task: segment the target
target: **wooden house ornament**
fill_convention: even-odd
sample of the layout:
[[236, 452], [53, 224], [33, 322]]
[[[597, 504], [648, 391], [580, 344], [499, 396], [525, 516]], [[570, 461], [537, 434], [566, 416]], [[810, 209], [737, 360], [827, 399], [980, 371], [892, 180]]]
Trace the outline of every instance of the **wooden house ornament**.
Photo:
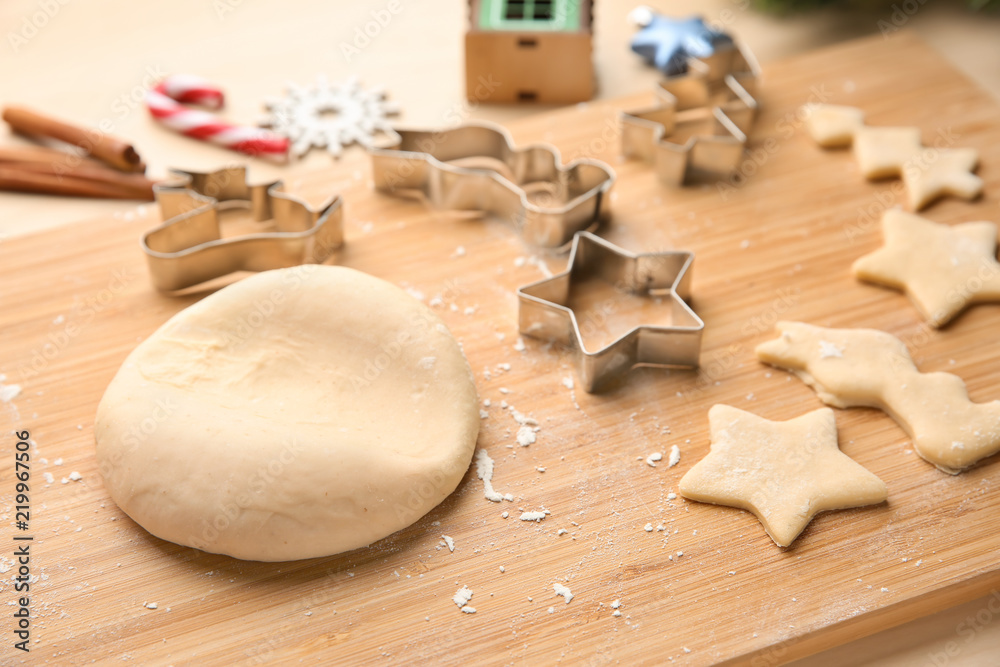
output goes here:
[[594, 94], [595, 80], [592, 58], [592, 22], [593, 0], [470, 0], [470, 25], [465, 42], [466, 76], [466, 94], [469, 102], [507, 103], [530, 102], [564, 104], [590, 100]]

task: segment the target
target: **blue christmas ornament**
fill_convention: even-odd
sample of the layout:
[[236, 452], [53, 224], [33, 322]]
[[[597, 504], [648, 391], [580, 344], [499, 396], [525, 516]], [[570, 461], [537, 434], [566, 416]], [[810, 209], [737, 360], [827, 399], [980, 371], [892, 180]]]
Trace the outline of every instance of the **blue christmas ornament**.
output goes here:
[[633, 15], [642, 28], [631, 40], [631, 49], [666, 75], [671, 76], [686, 73], [688, 58], [702, 58], [712, 55], [718, 48], [733, 48], [733, 40], [729, 35], [709, 28], [701, 17], [694, 17], [682, 20], [673, 19], [653, 12], [647, 8], [638, 8]]

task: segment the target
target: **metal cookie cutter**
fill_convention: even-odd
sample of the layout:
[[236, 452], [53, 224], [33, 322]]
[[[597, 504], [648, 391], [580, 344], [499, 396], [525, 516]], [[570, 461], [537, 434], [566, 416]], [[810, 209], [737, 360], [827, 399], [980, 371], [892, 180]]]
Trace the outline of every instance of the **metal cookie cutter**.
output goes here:
[[689, 60], [687, 73], [667, 78], [659, 83], [656, 92], [658, 100], [654, 107], [621, 113], [623, 155], [653, 163], [659, 178], [664, 184], [677, 186], [693, 180], [715, 180], [729, 175], [738, 168], [758, 107], [754, 95], [760, 68], [750, 52], [740, 45], [720, 50], [707, 57]]
[[[321, 263], [343, 244], [343, 206], [340, 196], [332, 196], [318, 208], [312, 208], [300, 199], [284, 193], [280, 180], [250, 186], [246, 180], [246, 167], [237, 166], [206, 173], [172, 170], [179, 177], [176, 182], [154, 186], [155, 196], [161, 210], [163, 224], [143, 235], [141, 245], [146, 254], [152, 282], [157, 289], [168, 291], [180, 290], [237, 271], [261, 271], [310, 263]], [[220, 228], [220, 213], [234, 208], [247, 208], [255, 222], [273, 219], [276, 230], [222, 239]]]
[[[561, 273], [518, 289], [519, 309], [519, 330], [523, 334], [560, 343], [573, 349], [576, 369], [585, 390], [594, 393], [604, 390], [624, 379], [629, 369], [638, 364], [697, 368], [704, 323], [684, 300], [689, 298], [691, 267], [695, 256], [691, 252], [679, 251], [634, 254], [588, 232], [580, 232], [574, 237], [567, 269]], [[605, 347], [592, 351], [587, 349], [576, 314], [568, 305], [575, 281], [595, 277], [627, 292], [668, 299], [670, 325], [666, 326], [642, 325], [633, 328]]]
[[556, 249], [566, 245], [577, 231], [595, 229], [610, 216], [609, 192], [615, 180], [615, 173], [606, 163], [590, 159], [577, 159], [563, 166], [557, 148], [547, 144], [534, 144], [515, 149], [509, 133], [500, 126], [484, 123], [467, 123], [452, 129], [429, 131], [396, 128], [400, 139], [392, 145], [371, 150], [375, 188], [381, 192], [412, 195], [425, 198], [437, 209], [488, 212], [511, 222], [528, 244]]

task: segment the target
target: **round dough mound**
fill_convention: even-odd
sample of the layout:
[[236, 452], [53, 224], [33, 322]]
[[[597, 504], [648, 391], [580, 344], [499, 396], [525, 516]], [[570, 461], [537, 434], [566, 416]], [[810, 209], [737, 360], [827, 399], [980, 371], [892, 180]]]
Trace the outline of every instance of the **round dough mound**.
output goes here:
[[469, 466], [479, 430], [478, 400], [471, 371], [455, 339], [427, 307], [388, 282], [348, 268], [310, 265], [259, 274], [229, 286], [178, 313], [131, 353], [109, 386], [99, 406], [95, 426], [98, 460], [104, 481], [117, 505], [150, 533], [172, 542], [248, 560], [279, 561], [325, 556], [365, 546], [415, 522], [453, 491]]

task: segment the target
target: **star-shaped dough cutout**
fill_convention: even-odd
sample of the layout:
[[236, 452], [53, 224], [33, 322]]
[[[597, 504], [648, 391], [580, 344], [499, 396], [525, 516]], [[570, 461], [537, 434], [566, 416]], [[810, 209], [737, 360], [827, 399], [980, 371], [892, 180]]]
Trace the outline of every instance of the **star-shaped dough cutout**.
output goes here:
[[940, 327], [946, 324], [971, 303], [989, 301], [1000, 301], [1000, 263], [996, 262], [997, 226], [990, 222], [969, 222], [951, 226], [935, 223], [919, 216], [892, 208], [883, 215], [882, 226], [885, 244], [882, 248], [855, 261], [852, 272], [859, 279], [905, 291], [921, 313], [933, 327]]
[[826, 148], [850, 146], [853, 142], [855, 133], [864, 126], [865, 115], [863, 111], [857, 108], [848, 106], [824, 104], [817, 104], [808, 107], [805, 123], [809, 133], [819, 146]]
[[971, 148], [933, 150], [909, 161], [902, 170], [902, 177], [907, 190], [910, 208], [915, 211], [920, 210], [935, 200], [946, 195], [952, 195], [968, 200], [974, 199], [982, 193], [983, 181], [972, 173], [978, 163], [978, 151]]
[[887, 486], [876, 476], [839, 450], [834, 412], [829, 408], [822, 408], [785, 422], [771, 421], [733, 407], [719, 404], [711, 407], [709, 418], [712, 444], [709, 454], [695, 465], [682, 479], [679, 486], [681, 495], [692, 500], [740, 508], [754, 513], [777, 546], [788, 547], [819, 512], [881, 503], [887, 499]]
[[866, 127], [857, 128], [853, 137], [853, 143], [856, 160], [864, 177], [869, 180], [875, 180], [899, 176], [903, 173], [905, 165], [921, 152], [922, 148], [919, 127]]

